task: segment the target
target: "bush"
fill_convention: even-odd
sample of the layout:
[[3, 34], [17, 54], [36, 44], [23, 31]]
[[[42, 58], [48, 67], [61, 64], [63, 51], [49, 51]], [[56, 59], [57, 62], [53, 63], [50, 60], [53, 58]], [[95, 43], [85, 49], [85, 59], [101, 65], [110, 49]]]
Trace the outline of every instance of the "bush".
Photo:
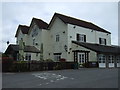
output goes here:
[[58, 64], [53, 68], [56, 70], [61, 70], [62, 68], [63, 67], [59, 64]]
[[51, 59], [46, 59], [45, 62], [55, 62]]

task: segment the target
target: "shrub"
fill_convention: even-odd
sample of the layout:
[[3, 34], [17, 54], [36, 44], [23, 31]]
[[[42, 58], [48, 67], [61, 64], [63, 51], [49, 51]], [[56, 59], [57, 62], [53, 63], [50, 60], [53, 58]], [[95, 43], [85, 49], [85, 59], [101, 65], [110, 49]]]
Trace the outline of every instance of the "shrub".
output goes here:
[[46, 59], [45, 62], [55, 62], [51, 59]]

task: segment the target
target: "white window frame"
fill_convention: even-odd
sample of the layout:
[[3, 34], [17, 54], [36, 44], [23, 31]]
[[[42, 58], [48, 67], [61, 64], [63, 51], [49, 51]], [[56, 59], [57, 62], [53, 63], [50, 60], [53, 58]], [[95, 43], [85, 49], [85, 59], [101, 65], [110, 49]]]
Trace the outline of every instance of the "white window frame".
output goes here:
[[85, 39], [86, 35], [84, 34], [80, 34], [76, 33], [80, 36], [78, 38], [80, 39], [76, 41], [82, 42], [85, 42]]
[[106, 45], [106, 39], [105, 38], [101, 38], [101, 45]]
[[60, 54], [58, 55], [54, 55], [54, 59], [55, 61], [59, 61], [61, 59], [61, 55]]
[[108, 57], [109, 63], [114, 63], [114, 56], [113, 55], [109, 55], [109, 59]]
[[35, 45], [35, 37], [33, 40], [33, 45]]
[[56, 36], [56, 42], [59, 42], [60, 38], [60, 35], [58, 33]]
[[26, 52], [25, 60], [27, 61], [31, 61], [31, 54], [27, 53]]
[[117, 63], [120, 63], [120, 56], [117, 56], [116, 59]]
[[106, 61], [106, 56], [102, 54], [100, 54], [99, 57], [99, 63], [105, 63]]

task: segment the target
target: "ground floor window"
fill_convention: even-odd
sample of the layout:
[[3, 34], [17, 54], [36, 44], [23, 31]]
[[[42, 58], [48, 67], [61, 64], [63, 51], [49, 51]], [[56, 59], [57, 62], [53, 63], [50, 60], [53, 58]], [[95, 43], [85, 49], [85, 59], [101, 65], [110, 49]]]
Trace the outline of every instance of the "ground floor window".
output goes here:
[[61, 53], [54, 53], [54, 59], [55, 61], [59, 61], [61, 58]]
[[109, 63], [114, 63], [114, 56], [113, 55], [109, 55]]
[[31, 59], [31, 54], [29, 54], [27, 53], [25, 57], [25, 61], [26, 60], [30, 61]]
[[106, 59], [106, 56], [102, 54], [100, 54], [99, 57], [99, 63], [105, 63]]
[[117, 56], [116, 59], [117, 63], [120, 63], [120, 56]]

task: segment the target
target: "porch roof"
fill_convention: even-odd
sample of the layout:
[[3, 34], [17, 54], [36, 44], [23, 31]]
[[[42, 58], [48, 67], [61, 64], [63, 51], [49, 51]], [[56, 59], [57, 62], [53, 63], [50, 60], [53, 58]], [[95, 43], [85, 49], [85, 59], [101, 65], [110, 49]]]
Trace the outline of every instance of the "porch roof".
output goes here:
[[[10, 51], [18, 52], [19, 50], [19, 45], [10, 44], [6, 50], [5, 52], [6, 54], [10, 54], [12, 52]], [[36, 47], [32, 46], [25, 46], [24, 51], [25, 52], [38, 53], [40, 53], [40, 49], [39, 51]]]
[[103, 53], [116, 54], [120, 54], [120, 46], [109, 46], [97, 44], [88, 43], [75, 41], [72, 41], [72, 43], [76, 44], [91, 50], [99, 53]]

